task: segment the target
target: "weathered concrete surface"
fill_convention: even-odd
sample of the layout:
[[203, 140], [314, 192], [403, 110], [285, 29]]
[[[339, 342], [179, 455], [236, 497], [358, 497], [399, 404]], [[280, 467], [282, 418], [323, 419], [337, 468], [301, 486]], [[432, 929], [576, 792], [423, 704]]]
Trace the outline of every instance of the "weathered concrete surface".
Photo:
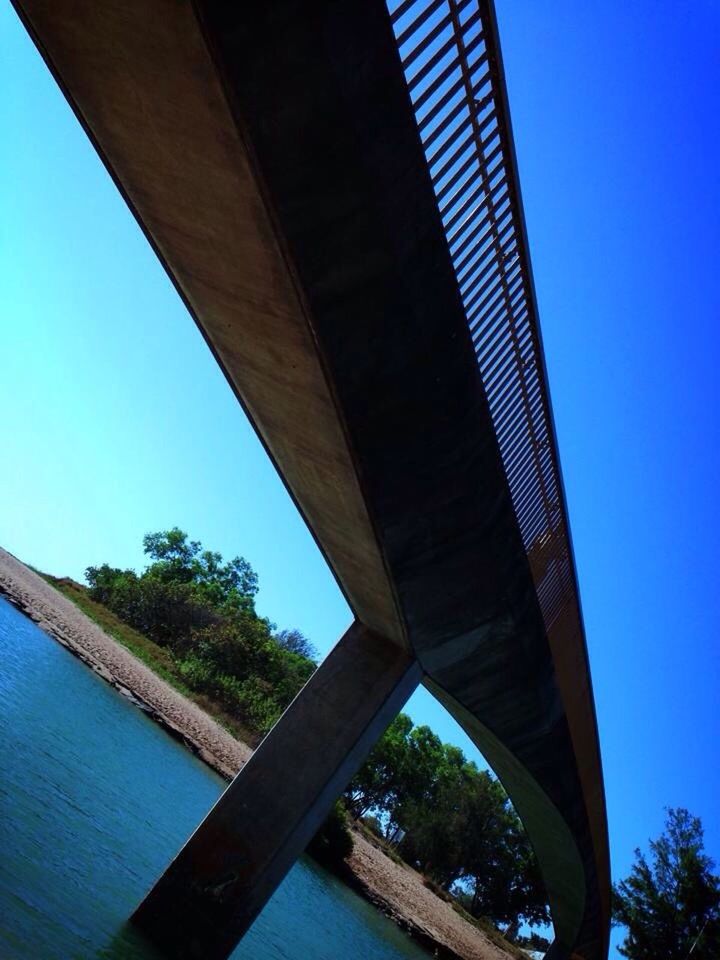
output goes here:
[[228, 106], [222, 82], [203, 37], [192, 4], [173, 0], [125, 0], [121, 3], [93, 0], [31, 1], [16, 5], [105, 161], [109, 171], [190, 310], [320, 546], [350, 603], [368, 626], [397, 643], [407, 643], [346, 436], [337, 415], [332, 387], [319, 355], [302, 290], [298, 286], [266, 204], [242, 136]]
[[397, 714], [422, 677], [416, 659], [355, 623], [337, 644], [244, 767], [137, 910], [133, 920], [172, 957], [210, 960], [228, 955], [317, 830], [333, 804], [390, 721]]

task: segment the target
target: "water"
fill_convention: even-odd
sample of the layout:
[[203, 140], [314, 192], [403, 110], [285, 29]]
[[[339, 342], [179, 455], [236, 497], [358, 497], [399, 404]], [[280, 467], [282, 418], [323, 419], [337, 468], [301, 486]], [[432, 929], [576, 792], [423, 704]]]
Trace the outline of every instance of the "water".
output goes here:
[[[0, 960], [154, 960], [154, 954], [135, 940], [123, 923], [156, 878], [223, 789], [225, 783], [5, 600], [0, 599]], [[233, 960], [421, 960], [428, 956], [381, 914], [308, 859], [298, 862], [233, 955]]]

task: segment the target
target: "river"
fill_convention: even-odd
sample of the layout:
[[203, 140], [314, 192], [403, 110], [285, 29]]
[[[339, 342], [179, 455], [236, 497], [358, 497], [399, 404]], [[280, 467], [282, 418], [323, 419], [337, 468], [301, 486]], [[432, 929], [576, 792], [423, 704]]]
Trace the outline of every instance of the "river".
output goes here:
[[[224, 782], [136, 708], [6, 601], [0, 598], [0, 939], [1, 960], [155, 960], [155, 954], [136, 940], [124, 921], [224, 788]], [[390, 921], [306, 857], [295, 866], [232, 956], [236, 960], [425, 960], [428, 956]]]

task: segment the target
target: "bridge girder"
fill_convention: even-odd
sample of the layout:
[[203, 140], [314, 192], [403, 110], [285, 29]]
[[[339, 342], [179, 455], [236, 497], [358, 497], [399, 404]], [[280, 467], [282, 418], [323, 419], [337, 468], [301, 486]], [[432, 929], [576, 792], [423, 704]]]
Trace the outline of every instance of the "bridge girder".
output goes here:
[[[547, 885], [557, 937], [552, 956], [599, 960], [608, 954], [609, 870], [601, 767], [589, 672], [550, 420], [543, 444], [519, 431], [531, 460], [546, 442], [558, 479], [550, 510], [561, 519], [528, 543], [514, 471], [525, 448], [505, 445], [492, 394], [458, 280], [457, 266], [418, 128], [417, 105], [409, 92], [402, 17], [394, 26], [381, 0], [225, 4], [199, 0], [194, 5], [167, 0], [16, 0], [16, 7], [244, 407], [361, 624], [419, 662], [427, 685], [470, 734], [501, 777], [531, 836]], [[497, 120], [528, 312], [535, 310], [493, 9], [483, 2], [477, 7]], [[533, 326], [530, 339], [545, 417], [549, 417], [539, 336]], [[565, 572], [558, 591], [543, 578], [561, 554]], [[511, 274], [497, 280], [509, 311]], [[450, 21], [469, 5], [448, 0]]]

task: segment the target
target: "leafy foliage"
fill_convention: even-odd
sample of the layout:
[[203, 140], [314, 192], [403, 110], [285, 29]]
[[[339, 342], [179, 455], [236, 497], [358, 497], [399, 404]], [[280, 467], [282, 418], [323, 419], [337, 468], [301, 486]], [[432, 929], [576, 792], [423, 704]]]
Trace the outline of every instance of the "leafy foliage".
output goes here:
[[170, 530], [147, 534], [143, 540], [144, 551], [151, 561], [142, 574], [105, 565], [87, 567], [86, 574], [91, 598], [109, 608], [117, 617], [168, 650], [184, 683], [194, 691], [212, 698], [229, 714], [254, 731], [266, 733], [315, 670], [314, 651], [309, 640], [296, 630], [274, 633], [274, 625], [256, 614], [254, 601], [258, 588], [258, 578], [250, 563], [240, 556], [224, 562], [221, 553], [203, 549], [201, 542], [190, 540], [185, 532], [176, 527]]
[[475, 917], [488, 917], [497, 923], [511, 923], [521, 919], [533, 924], [548, 922], [549, 914], [538, 866], [520, 823], [499, 782], [486, 771], [481, 771], [456, 747], [444, 743], [426, 726], [415, 727], [407, 715], [401, 714], [392, 722], [348, 788], [345, 798], [352, 816], [371, 822], [376, 832], [383, 823], [385, 837], [392, 839], [399, 827], [405, 832], [398, 849], [406, 861], [418, 867], [433, 885], [454, 893], [465, 909]]
[[275, 634], [274, 639], [282, 648], [288, 651], [312, 660], [318, 660], [317, 652], [308, 638], [303, 635], [299, 630], [294, 629], [292, 630], [284, 630]]
[[669, 960], [716, 960], [720, 955], [720, 878], [714, 874], [714, 862], [704, 853], [704, 839], [701, 821], [682, 808], [669, 808], [667, 812], [665, 830], [659, 839], [651, 842], [649, 860], [638, 848], [635, 852], [635, 862], [629, 876], [614, 886], [613, 913], [615, 923], [627, 927], [628, 935], [618, 951], [632, 960], [656, 960], [659, 956]]

